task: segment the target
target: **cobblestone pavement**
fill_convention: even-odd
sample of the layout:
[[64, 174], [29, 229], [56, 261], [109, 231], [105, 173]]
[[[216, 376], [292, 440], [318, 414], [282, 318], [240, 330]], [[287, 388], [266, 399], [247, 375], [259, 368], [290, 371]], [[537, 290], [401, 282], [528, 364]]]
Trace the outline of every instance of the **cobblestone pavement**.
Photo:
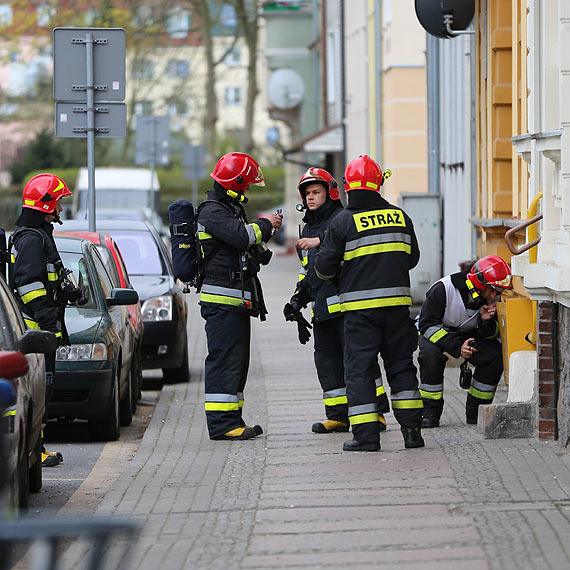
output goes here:
[[[144, 525], [133, 553], [132, 567], [145, 570], [269, 568], [335, 568], [432, 569], [557, 569], [570, 567], [570, 475], [568, 455], [556, 445], [531, 439], [487, 440], [463, 422], [465, 393], [457, 386], [458, 368], [447, 368], [445, 410], [440, 429], [424, 430], [425, 449], [404, 450], [401, 434], [392, 414], [388, 414], [388, 431], [382, 435], [381, 453], [343, 453], [342, 444], [349, 434], [316, 435], [310, 432], [311, 423], [322, 418], [321, 394], [314, 369], [310, 345], [302, 347], [296, 340], [296, 326], [283, 320], [281, 309], [293, 290], [297, 261], [293, 256], [276, 257], [261, 275], [271, 316], [266, 323], [254, 322], [251, 366], [244, 410], [246, 422], [263, 424], [266, 434], [246, 442], [209, 441], [203, 412], [203, 361], [205, 354], [205, 337], [194, 294], [187, 296], [192, 313], [190, 343], [193, 378], [189, 385], [166, 386], [138, 453], [105, 496], [97, 514], [128, 516]], [[63, 568], [76, 568], [87, 547], [76, 544], [67, 552]], [[506, 400], [504, 384], [496, 400]], [[121, 544], [109, 554], [111, 562]]]

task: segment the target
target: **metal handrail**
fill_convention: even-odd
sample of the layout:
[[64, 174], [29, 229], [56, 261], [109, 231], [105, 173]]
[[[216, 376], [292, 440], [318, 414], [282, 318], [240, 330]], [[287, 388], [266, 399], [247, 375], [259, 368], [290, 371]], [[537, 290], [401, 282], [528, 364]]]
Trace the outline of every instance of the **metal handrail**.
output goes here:
[[538, 214], [522, 222], [516, 226], [510, 229], [505, 233], [504, 240], [510, 252], [514, 255], [518, 255], [538, 245], [541, 240], [540, 236], [517, 249], [516, 245], [511, 240], [512, 236], [518, 232], [539, 221], [543, 218], [543, 214]]

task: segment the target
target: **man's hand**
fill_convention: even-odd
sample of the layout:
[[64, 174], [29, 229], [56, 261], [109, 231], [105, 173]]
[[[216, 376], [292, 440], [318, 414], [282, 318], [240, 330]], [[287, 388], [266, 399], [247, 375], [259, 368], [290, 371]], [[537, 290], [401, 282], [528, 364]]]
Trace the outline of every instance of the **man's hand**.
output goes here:
[[297, 240], [296, 245], [299, 249], [303, 250], [307, 250], [318, 247], [320, 244], [320, 239], [317, 237], [313, 238], [301, 238]]
[[262, 217], [262, 218], [266, 218], [270, 221], [273, 228], [277, 229], [281, 227], [283, 219], [283, 215], [281, 214], [267, 214], [263, 216]]
[[460, 354], [464, 359], [468, 359], [476, 352], [478, 352], [478, 349], [469, 345], [469, 343], [475, 340], [474, 338], [468, 338], [463, 344], [461, 348]]
[[490, 320], [494, 318], [496, 313], [496, 304], [492, 304], [488, 305], [483, 305], [480, 309], [480, 311], [481, 319], [485, 321]]

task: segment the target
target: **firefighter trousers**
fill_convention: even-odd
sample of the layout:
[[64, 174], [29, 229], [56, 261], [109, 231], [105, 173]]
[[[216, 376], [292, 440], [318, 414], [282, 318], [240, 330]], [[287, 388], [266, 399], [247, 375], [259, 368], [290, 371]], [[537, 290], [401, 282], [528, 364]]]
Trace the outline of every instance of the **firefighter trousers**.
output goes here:
[[[348, 422], [348, 406], [346, 394], [344, 363], [344, 326], [343, 315], [335, 318], [313, 323], [314, 341], [314, 360], [318, 377], [323, 393], [323, 399], [326, 418], [330, 420]], [[382, 381], [381, 371], [376, 358], [372, 372], [375, 381], [378, 412], [385, 413], [389, 411], [389, 402]]]
[[402, 427], [420, 427], [422, 417], [422, 400], [419, 392], [415, 366], [413, 362], [413, 353], [417, 346], [417, 330], [409, 315], [408, 306], [397, 306], [383, 308], [348, 311], [344, 313], [345, 351], [345, 375], [347, 391], [349, 417], [354, 439], [365, 442], [374, 442], [379, 440], [379, 417], [376, 396], [376, 388], [373, 371], [378, 362], [378, 353], [382, 357], [391, 394], [392, 409], [396, 419]]
[[[466, 419], [471, 422], [477, 421], [478, 409], [479, 405], [492, 403], [498, 383], [503, 372], [502, 345], [497, 339], [488, 340], [471, 333], [465, 339], [474, 337], [477, 345], [477, 350], [468, 361], [474, 368], [471, 386], [468, 390], [466, 401]], [[444, 371], [448, 359], [438, 346], [420, 335], [419, 344], [420, 388], [424, 403], [423, 416], [439, 420], [442, 414], [444, 403]]]
[[241, 416], [244, 400], [243, 393], [246, 383], [249, 366], [251, 326], [250, 316], [232, 310], [228, 310], [215, 306], [201, 306], [201, 314], [205, 321], [205, 329], [207, 337], [208, 353], [205, 362], [205, 409], [208, 429], [211, 439], [220, 436], [231, 430], [246, 425]]

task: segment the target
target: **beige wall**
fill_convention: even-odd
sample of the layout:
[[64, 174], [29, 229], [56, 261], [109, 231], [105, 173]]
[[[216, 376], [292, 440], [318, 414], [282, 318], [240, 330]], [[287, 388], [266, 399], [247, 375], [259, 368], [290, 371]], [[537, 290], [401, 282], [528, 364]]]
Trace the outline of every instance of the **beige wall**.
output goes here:
[[396, 68], [386, 71], [383, 75], [383, 167], [391, 170], [393, 175], [384, 187], [384, 193], [388, 200], [393, 202], [401, 192], [427, 192], [427, 122], [426, 99], [426, 80], [424, 68]]

